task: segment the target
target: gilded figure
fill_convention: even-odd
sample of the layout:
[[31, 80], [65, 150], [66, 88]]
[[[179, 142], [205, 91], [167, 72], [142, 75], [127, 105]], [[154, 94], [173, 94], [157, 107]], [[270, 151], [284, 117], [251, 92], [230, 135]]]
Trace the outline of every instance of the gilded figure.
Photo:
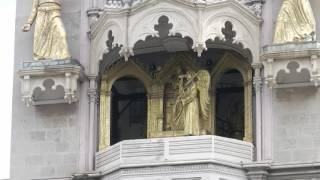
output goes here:
[[67, 59], [71, 58], [67, 42], [67, 38], [65, 28], [62, 22], [61, 17], [61, 0], [33, 0], [32, 10], [31, 14], [26, 23], [23, 27], [23, 31], [26, 32], [30, 31], [32, 25], [35, 21], [34, 43], [33, 56], [35, 60], [58, 60]]
[[292, 42], [307, 41], [311, 41], [315, 38], [316, 25], [315, 20], [311, 6], [309, 0], [284, 0], [279, 13], [278, 16], [275, 30], [274, 43], [283, 43]]
[[203, 122], [209, 120], [209, 106], [210, 100], [209, 96], [210, 76], [208, 72], [204, 70], [200, 70], [200, 71], [196, 73], [188, 71], [188, 72], [184, 74], [179, 76], [178, 87], [178, 93], [174, 107], [173, 112], [173, 121], [174, 125], [173, 126], [175, 131], [179, 131], [183, 130], [186, 134], [191, 135], [201, 135], [203, 130], [202, 126]]

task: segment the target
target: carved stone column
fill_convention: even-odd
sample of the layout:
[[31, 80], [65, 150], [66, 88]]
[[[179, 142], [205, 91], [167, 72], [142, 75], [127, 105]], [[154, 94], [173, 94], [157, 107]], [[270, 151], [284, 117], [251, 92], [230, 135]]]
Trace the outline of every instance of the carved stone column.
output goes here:
[[255, 96], [256, 114], [256, 118], [255, 116], [256, 122], [256, 159], [257, 161], [261, 161], [262, 159], [262, 106], [261, 102], [262, 84], [261, 72], [262, 64], [258, 63], [257, 64], [253, 64], [252, 66], [254, 70], [254, 77], [253, 82], [255, 89]]
[[96, 76], [89, 76], [89, 87], [88, 91], [89, 105], [89, 152], [89, 170], [94, 170], [96, 146], [96, 142], [97, 137], [96, 136], [97, 124], [97, 120], [96, 116], [97, 112], [96, 106], [97, 108], [97, 99], [98, 101], [97, 94], [98, 96], [97, 89]]

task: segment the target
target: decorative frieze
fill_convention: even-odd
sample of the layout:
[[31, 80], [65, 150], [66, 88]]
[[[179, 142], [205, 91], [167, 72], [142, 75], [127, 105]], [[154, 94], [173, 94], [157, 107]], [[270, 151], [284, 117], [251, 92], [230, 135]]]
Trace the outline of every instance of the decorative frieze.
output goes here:
[[[120, 10], [124, 9], [133, 8], [137, 6], [142, 5], [148, 1], [149, 0], [107, 0], [104, 7], [107, 9]], [[261, 15], [262, 8], [264, 1], [265, 0], [235, 0], [235, 2], [236, 2], [251, 10], [252, 12], [253, 13], [260, 17]], [[225, 1], [231, 1], [229, 0], [182, 0], [185, 1], [187, 3], [191, 3], [197, 5], [205, 5], [205, 6], [213, 4], [218, 3]]]

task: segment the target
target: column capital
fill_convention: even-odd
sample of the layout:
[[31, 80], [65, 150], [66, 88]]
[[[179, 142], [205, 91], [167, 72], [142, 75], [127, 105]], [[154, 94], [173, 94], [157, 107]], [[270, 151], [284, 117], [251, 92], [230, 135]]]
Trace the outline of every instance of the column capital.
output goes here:
[[98, 92], [96, 88], [89, 88], [88, 90], [88, 94], [89, 102], [91, 103], [92, 102], [97, 103], [98, 101]]
[[263, 81], [262, 83], [261, 70], [263, 68], [263, 64], [261, 63], [254, 63], [251, 65], [254, 70], [254, 74], [255, 74], [253, 78], [253, 85], [254, 83], [256, 93], [261, 92]]
[[257, 69], [262, 69], [263, 68], [263, 64], [261, 63], [253, 63], [252, 62], [251, 67], [256, 70]]

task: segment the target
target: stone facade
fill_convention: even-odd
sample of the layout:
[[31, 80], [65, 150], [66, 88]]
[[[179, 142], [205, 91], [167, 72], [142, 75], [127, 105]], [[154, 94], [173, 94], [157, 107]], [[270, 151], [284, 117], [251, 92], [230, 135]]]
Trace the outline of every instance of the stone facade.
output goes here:
[[[58, 71], [53, 64], [39, 65], [44, 69], [29, 69], [22, 65], [32, 59], [32, 33], [24, 33], [20, 30], [27, 19], [32, 5], [32, 0], [17, 0], [15, 51], [15, 70], [13, 95], [11, 173], [11, 180], [33, 180], [56, 179], [63, 180], [80, 179], [177, 180], [209, 180], [213, 179], [226, 180], [249, 179], [253, 180], [320, 179], [320, 115], [319, 110], [320, 94], [318, 86], [320, 69], [320, 45], [316, 42], [292, 43], [277, 46], [272, 44], [276, 19], [282, 2], [278, 0], [254, 1], [225, 0], [221, 1], [159, 0], [119, 1], [87, 0], [62, 0], [62, 17], [68, 36], [68, 41], [73, 59], [80, 63], [76, 66], [79, 70], [72, 82], [64, 81], [70, 71], [65, 66]], [[100, 81], [105, 72], [110, 72], [112, 77], [120, 77], [112, 73], [119, 62], [129, 65], [140, 60], [142, 64], [148, 64], [148, 60], [158, 60], [144, 55], [149, 54], [160, 57], [159, 52], [174, 53], [178, 51], [187, 51], [201, 62], [210, 57], [221, 58], [227, 50], [246, 59], [246, 63], [251, 67], [246, 80], [250, 85], [245, 98], [252, 98], [246, 118], [246, 132], [249, 138], [242, 141], [218, 137], [213, 133], [207, 136], [132, 140], [124, 141], [99, 151], [99, 123], [101, 119], [101, 108], [108, 109], [104, 118], [109, 117], [111, 92], [102, 92]], [[71, 84], [75, 85], [76, 98], [68, 103], [64, 102], [64, 93], [60, 101], [44, 101], [40, 103], [30, 103], [30, 107], [25, 106], [23, 90], [29, 77], [34, 82], [51, 80], [65, 88]], [[317, 23], [317, 42], [320, 38], [320, 0], [310, 0]], [[152, 83], [157, 70], [136, 63], [140, 73], [150, 75], [148, 80]], [[149, 103], [161, 110], [160, 103], [155, 101], [154, 94], [149, 94]], [[170, 147], [171, 141], [178, 144], [179, 157], [171, 154], [177, 146]], [[210, 65], [200, 64], [207, 68], [219, 64], [213, 60]], [[105, 107], [101, 106], [101, 95], [105, 95]], [[43, 85], [37, 83], [31, 93], [32, 97], [36, 89]], [[168, 22], [164, 23], [159, 19], [164, 16], [168, 18]], [[231, 63], [220, 66], [233, 67], [237, 65]], [[162, 119], [151, 113], [150, 118]], [[156, 67], [161, 63], [153, 62]], [[55, 97], [49, 92], [49, 97]], [[150, 87], [151, 92], [156, 91]]]
[[[41, 178], [45, 179], [70, 177], [70, 173], [78, 171], [81, 163], [79, 158], [81, 153], [80, 135], [81, 119], [84, 115], [80, 115], [81, 109], [88, 103], [85, 94], [78, 104], [67, 105], [48, 105], [31, 108], [26, 107], [21, 100], [21, 86], [18, 74], [14, 74], [13, 106], [12, 123], [13, 126], [12, 135], [11, 179], [21, 180], [24, 179], [37, 179]], [[32, 33], [24, 33], [20, 30], [27, 19], [31, 10], [32, 4], [31, 0], [25, 1], [17, 1], [17, 9], [16, 22], [15, 71], [22, 68], [22, 62], [32, 60]], [[68, 42], [73, 45], [69, 47], [74, 58], [85, 61], [81, 56], [80, 49], [81, 35], [81, 27], [86, 26], [81, 24], [82, 8], [82, 4], [76, 0], [72, 1], [68, 0], [63, 2], [63, 8], [62, 13], [68, 35]], [[82, 106], [80, 102], [84, 102]]]

